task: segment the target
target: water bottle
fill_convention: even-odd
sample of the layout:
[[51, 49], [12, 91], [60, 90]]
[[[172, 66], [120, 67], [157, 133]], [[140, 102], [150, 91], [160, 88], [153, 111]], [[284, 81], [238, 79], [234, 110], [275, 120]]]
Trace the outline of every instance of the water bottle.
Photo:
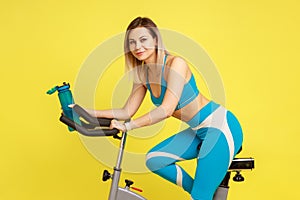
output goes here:
[[[56, 86], [46, 92], [50, 95], [58, 91], [58, 95], [61, 106], [62, 109], [64, 114], [69, 118], [73, 120], [74, 122], [80, 125], [81, 125], [79, 118], [79, 116], [74, 112], [72, 110], [69, 106], [70, 104], [74, 104], [74, 100], [70, 89], [70, 84], [65, 82], [62, 83], [64, 84], [60, 86]], [[74, 131], [74, 129], [70, 127], [68, 127], [69, 131]]]

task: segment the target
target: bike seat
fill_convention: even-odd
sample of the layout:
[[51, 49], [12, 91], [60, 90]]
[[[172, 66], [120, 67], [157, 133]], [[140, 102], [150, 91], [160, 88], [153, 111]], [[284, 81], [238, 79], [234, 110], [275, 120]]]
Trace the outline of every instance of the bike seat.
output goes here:
[[231, 164], [229, 168], [229, 170], [233, 170], [238, 171], [247, 169], [251, 169], [250, 170], [254, 168], [254, 158], [248, 157], [250, 158], [235, 158], [233, 159]]
[[[231, 166], [230, 164], [229, 170], [238, 170], [249, 169], [253, 169], [254, 167], [254, 158], [249, 157], [247, 158], [239, 158], [235, 157], [232, 161]], [[238, 155], [242, 150], [242, 146], [241, 146], [237, 153]]]

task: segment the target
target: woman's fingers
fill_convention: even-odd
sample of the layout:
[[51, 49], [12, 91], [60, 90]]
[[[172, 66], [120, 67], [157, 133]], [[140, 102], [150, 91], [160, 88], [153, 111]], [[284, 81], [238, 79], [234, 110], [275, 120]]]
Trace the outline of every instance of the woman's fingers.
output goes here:
[[110, 129], [111, 127], [111, 129], [115, 128], [123, 132], [126, 131], [126, 128], [123, 122], [118, 121], [114, 119], [114, 120], [111, 121]]

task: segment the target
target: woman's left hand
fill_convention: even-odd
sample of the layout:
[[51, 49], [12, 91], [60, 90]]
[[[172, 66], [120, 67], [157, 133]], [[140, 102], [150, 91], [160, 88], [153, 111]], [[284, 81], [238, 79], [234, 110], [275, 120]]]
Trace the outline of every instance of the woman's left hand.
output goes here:
[[123, 132], [127, 131], [126, 130], [126, 127], [123, 122], [118, 121], [114, 119], [111, 121], [110, 128], [111, 129], [115, 128]]

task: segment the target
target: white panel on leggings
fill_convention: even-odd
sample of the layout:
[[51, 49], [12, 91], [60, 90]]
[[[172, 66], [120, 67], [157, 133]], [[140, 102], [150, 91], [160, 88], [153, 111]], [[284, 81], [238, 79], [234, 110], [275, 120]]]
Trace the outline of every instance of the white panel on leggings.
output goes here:
[[232, 162], [234, 151], [234, 141], [230, 130], [228, 126], [227, 117], [226, 118], [227, 111], [223, 106], [219, 106], [216, 110], [209, 115], [203, 122], [196, 127], [192, 128], [193, 130], [197, 130], [201, 128], [207, 127], [211, 127], [216, 128], [220, 130], [224, 133], [226, 139], [229, 147], [230, 159], [228, 165], [229, 168], [231, 162]]

